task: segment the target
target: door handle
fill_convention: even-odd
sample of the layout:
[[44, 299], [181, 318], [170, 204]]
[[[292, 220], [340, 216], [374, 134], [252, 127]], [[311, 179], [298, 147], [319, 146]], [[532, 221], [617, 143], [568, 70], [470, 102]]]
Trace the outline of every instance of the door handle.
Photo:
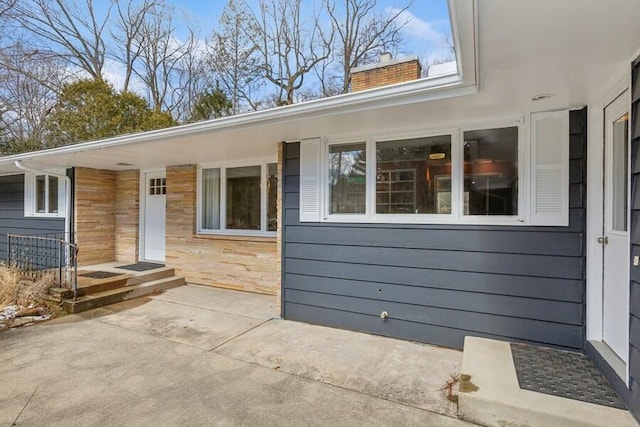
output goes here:
[[607, 236], [600, 236], [602, 237], [598, 237], [597, 240], [598, 243], [604, 246], [608, 244], [609, 240]]

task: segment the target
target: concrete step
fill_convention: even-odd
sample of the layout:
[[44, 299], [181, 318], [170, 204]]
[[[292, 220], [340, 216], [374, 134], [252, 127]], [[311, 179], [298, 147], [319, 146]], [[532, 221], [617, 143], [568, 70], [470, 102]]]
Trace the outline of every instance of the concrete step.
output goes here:
[[49, 293], [43, 297], [46, 301], [55, 303], [60, 304], [64, 299], [73, 297], [73, 293], [70, 289], [64, 288], [49, 288]]
[[98, 279], [82, 276], [78, 276], [78, 296], [89, 295], [119, 288], [127, 285], [130, 278], [129, 274], [121, 274], [123, 275], [114, 276], [102, 279]]
[[161, 267], [161, 268], [150, 270], [146, 272], [135, 273], [130, 275], [131, 276], [127, 282], [127, 285], [134, 285], [157, 280], [171, 277], [175, 275], [175, 271], [173, 268], [165, 267]]
[[63, 301], [63, 309], [68, 313], [77, 313], [99, 307], [151, 294], [157, 292], [180, 286], [186, 283], [185, 278], [181, 276], [162, 277], [161, 278], [143, 283], [128, 285], [117, 288], [78, 297], [75, 301], [68, 299]]
[[566, 398], [520, 389], [509, 343], [500, 341], [474, 337], [465, 337], [458, 401], [460, 419], [485, 426], [564, 426], [589, 427], [602, 426], [637, 427], [632, 417], [627, 411]]
[[110, 269], [106, 271], [121, 273], [116, 276], [113, 276], [101, 279], [93, 278], [81, 275], [78, 276], [78, 296], [89, 295], [119, 288], [126, 286], [130, 286], [157, 280], [174, 276], [175, 272], [173, 268], [162, 267], [157, 269], [151, 270], [147, 272], [133, 273], [124, 270]]

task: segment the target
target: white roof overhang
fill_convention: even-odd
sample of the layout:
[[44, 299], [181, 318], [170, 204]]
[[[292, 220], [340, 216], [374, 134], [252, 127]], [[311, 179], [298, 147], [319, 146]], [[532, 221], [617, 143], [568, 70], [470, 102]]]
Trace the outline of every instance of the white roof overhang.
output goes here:
[[[16, 159], [31, 167], [42, 169], [78, 166], [113, 170], [138, 169], [152, 169], [172, 165], [229, 161], [253, 158], [276, 157], [276, 142], [298, 139], [306, 135], [313, 121], [320, 130], [332, 125], [334, 118], [378, 109], [424, 102], [476, 92], [476, 5], [474, 0], [450, 0], [450, 7], [458, 55], [458, 59], [463, 66], [459, 73], [418, 80], [380, 88], [271, 109], [153, 131], [116, 137], [0, 158], [0, 174], [20, 172], [14, 165]], [[128, 163], [132, 166], [121, 166], [117, 163]]]
[[[412, 129], [433, 129], [519, 117], [532, 112], [567, 108], [600, 102], [604, 93], [629, 74], [630, 63], [640, 52], [640, 2], [633, 0], [588, 1], [580, 0], [536, 0], [515, 2], [511, 0], [450, 0], [452, 21], [460, 74], [420, 80], [288, 106], [155, 131], [136, 134], [0, 158], [0, 174], [17, 173], [14, 160], [22, 160], [25, 165], [39, 169], [78, 166], [115, 170], [130, 169], [152, 169], [173, 165], [230, 161], [275, 157], [277, 142], [319, 136], [338, 136], [400, 133]], [[539, 93], [553, 93], [552, 97], [535, 103], [531, 98]], [[134, 166], [117, 166], [124, 162]]]

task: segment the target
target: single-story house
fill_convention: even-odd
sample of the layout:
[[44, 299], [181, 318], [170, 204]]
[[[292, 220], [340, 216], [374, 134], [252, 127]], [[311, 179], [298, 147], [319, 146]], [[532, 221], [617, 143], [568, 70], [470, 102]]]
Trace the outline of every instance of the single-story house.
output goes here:
[[[285, 318], [459, 348], [467, 335], [538, 344], [587, 353], [640, 419], [640, 62], [640, 2], [632, 0], [598, 1], [569, 0], [551, 1], [450, 0], [457, 65], [454, 73], [396, 83], [393, 76], [411, 75], [412, 60], [391, 59], [355, 70], [358, 90], [345, 95], [171, 128], [0, 158], [0, 234], [72, 231], [79, 248], [79, 263], [159, 261], [175, 268], [188, 282], [275, 295]], [[0, 241], [0, 258], [7, 254]]]

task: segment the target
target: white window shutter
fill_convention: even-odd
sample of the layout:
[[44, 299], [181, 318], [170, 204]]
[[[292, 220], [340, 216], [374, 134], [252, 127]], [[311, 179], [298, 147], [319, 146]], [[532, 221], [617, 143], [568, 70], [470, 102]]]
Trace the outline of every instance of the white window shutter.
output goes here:
[[569, 112], [565, 111], [534, 113], [531, 116], [531, 222], [534, 225], [561, 226], [569, 226]]
[[314, 138], [312, 139], [305, 139], [300, 142], [300, 222], [316, 222], [320, 221], [321, 199], [321, 138]]

